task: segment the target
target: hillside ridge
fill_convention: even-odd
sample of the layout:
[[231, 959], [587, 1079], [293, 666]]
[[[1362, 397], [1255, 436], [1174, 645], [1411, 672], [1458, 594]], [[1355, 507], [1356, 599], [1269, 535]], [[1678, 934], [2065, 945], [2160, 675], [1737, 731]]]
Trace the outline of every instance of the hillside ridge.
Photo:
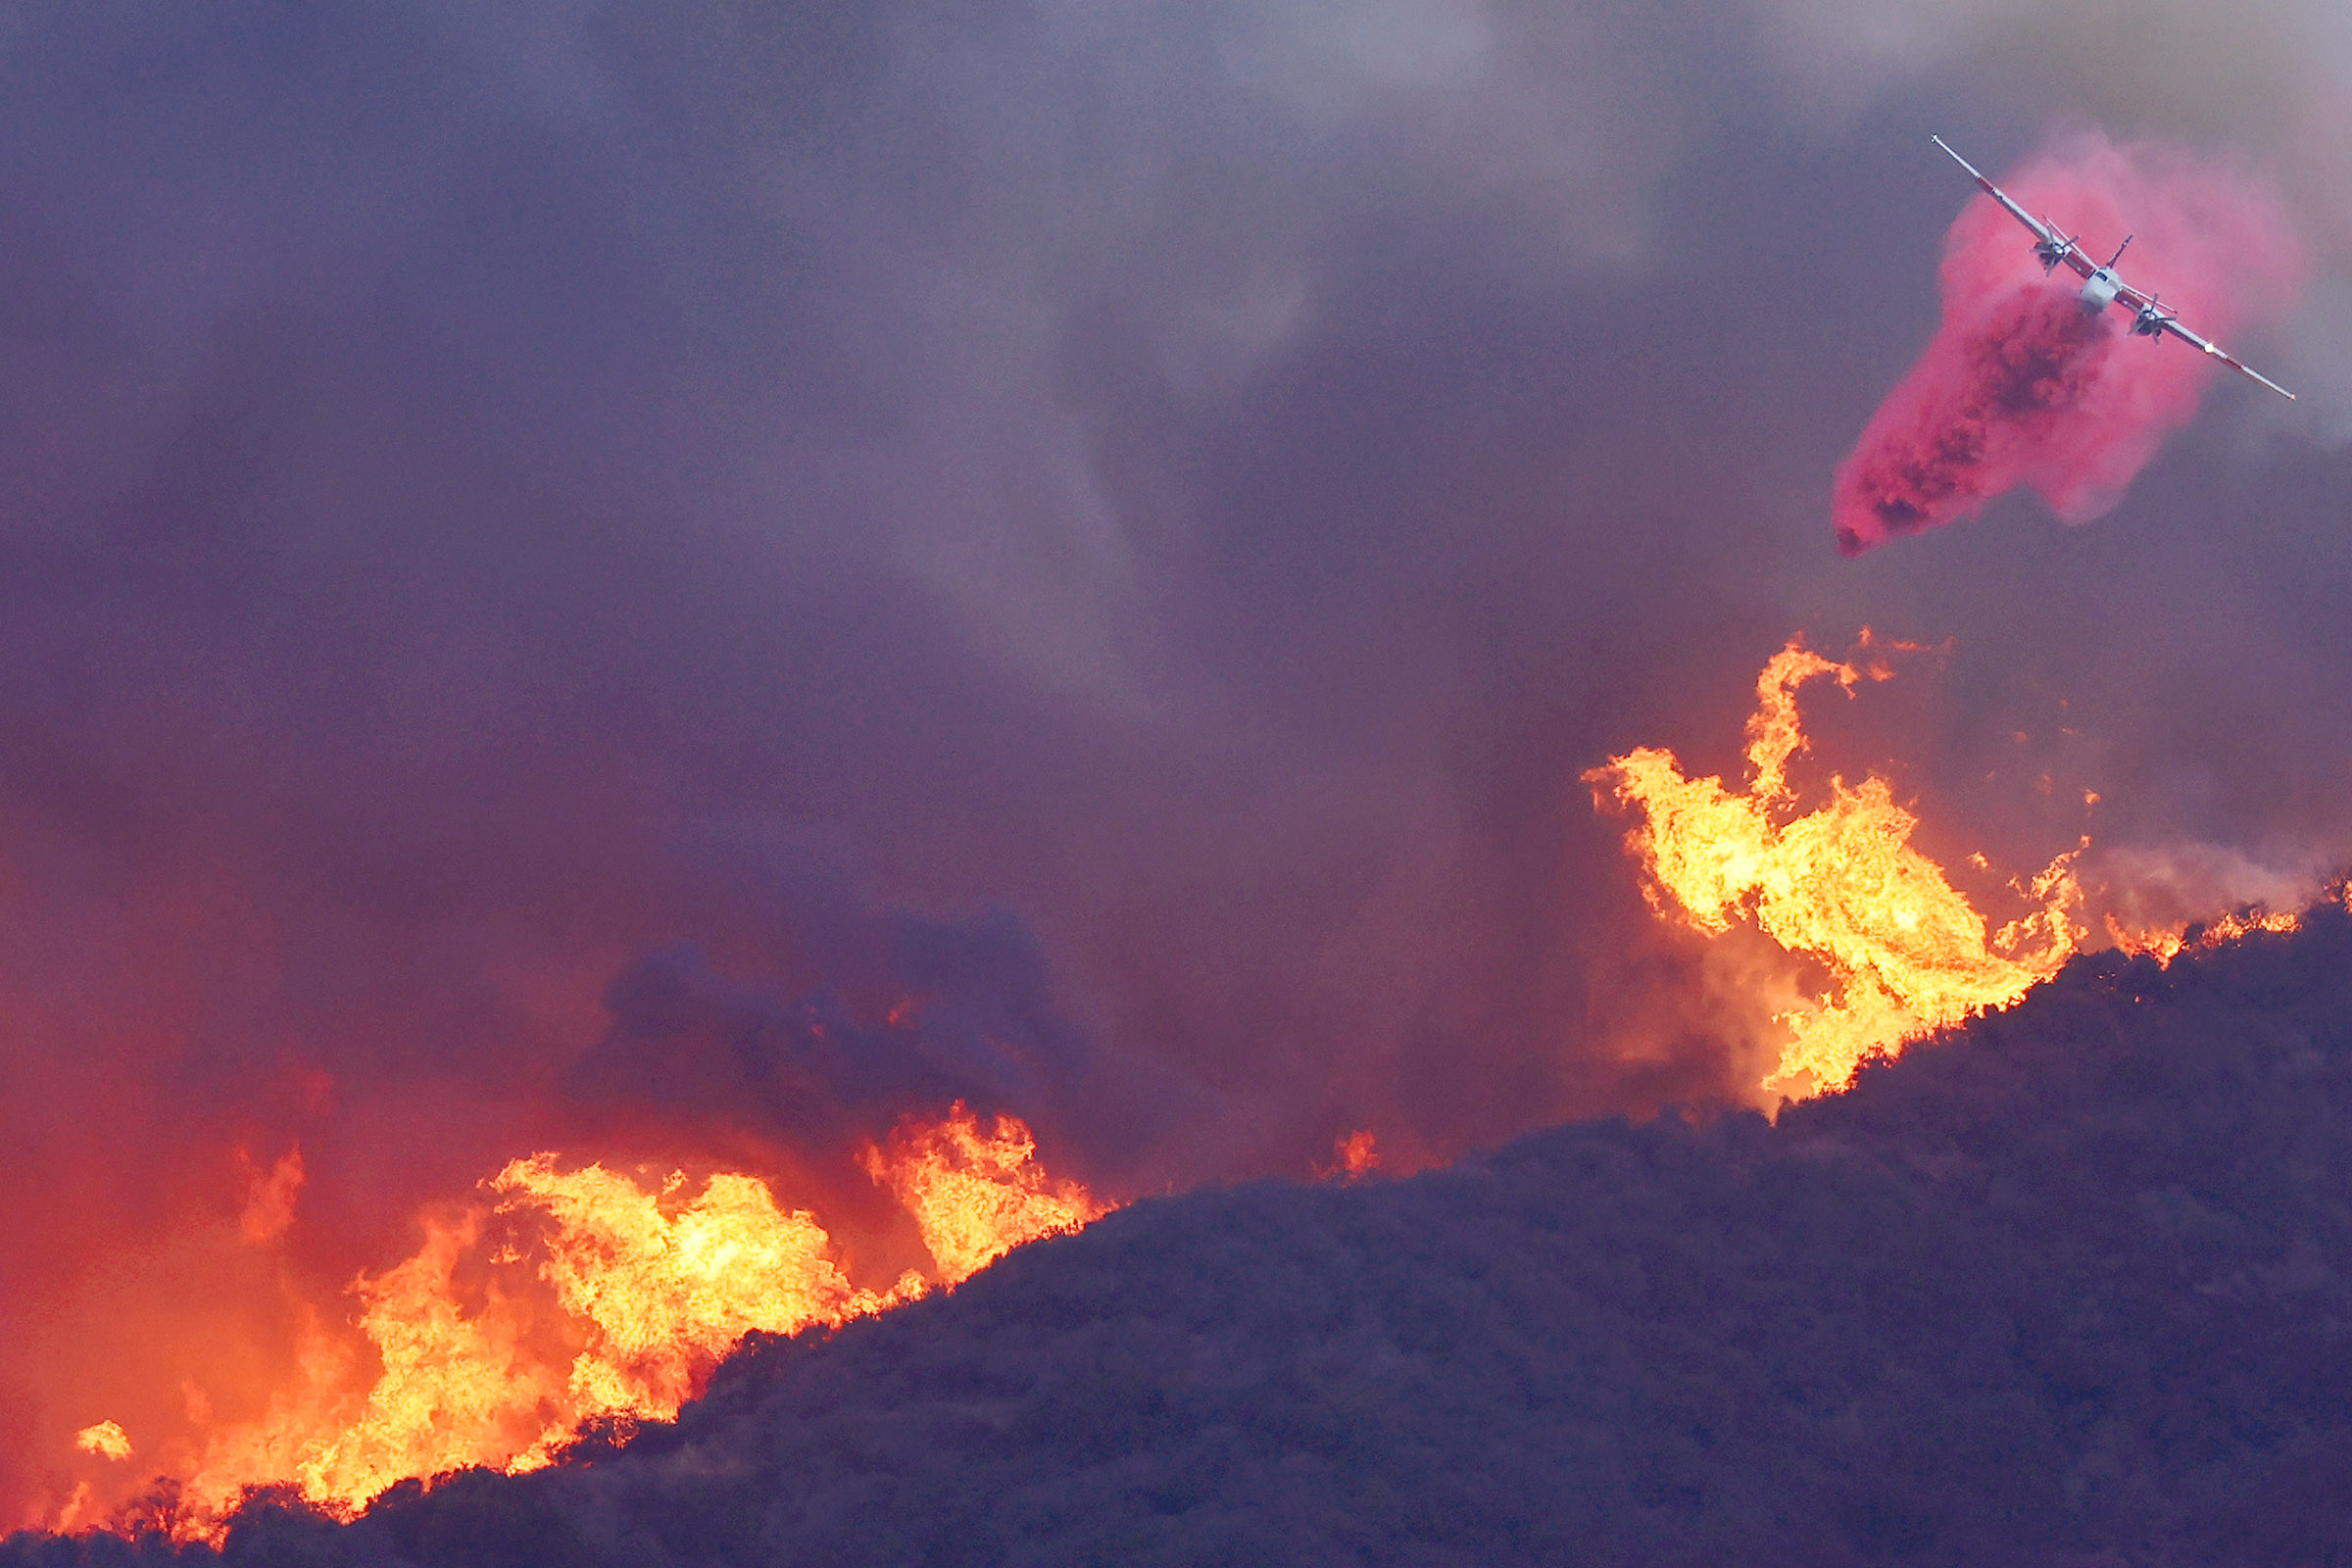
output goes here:
[[[1308, 1186], [1274, 1180], [1147, 1201], [1006, 1258], [955, 1292], [832, 1335], [749, 1343], [674, 1423], [529, 1477], [471, 1474], [395, 1491], [350, 1528], [264, 1498], [241, 1516], [224, 1552], [234, 1565], [978, 1564], [2302, 1564], [2350, 1555], [2352, 1442], [2352, 918], [2324, 906], [2296, 933], [2259, 936], [2174, 961], [2085, 956], [2015, 1006], [1864, 1070], [1849, 1093], [1787, 1107], [1776, 1125], [1750, 1112], [1571, 1124], [1406, 1180]], [[15, 1539], [0, 1564], [97, 1562], [169, 1555], [160, 1544]]]

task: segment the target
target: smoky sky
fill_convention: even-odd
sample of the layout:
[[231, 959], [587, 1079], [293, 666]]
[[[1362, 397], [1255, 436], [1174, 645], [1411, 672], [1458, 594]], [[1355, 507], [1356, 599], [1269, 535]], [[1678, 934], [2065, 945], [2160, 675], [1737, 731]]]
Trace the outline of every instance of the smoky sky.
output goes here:
[[[1751, 1065], [1710, 1026], [1690, 951], [1661, 940], [1579, 774], [1638, 743], [1730, 767], [1756, 667], [1794, 631], [1835, 650], [1866, 625], [1949, 652], [1828, 717], [1843, 769], [1890, 768], [1931, 848], [2037, 866], [2088, 823], [2102, 845], [2243, 885], [2342, 858], [2352, 841], [2346, 441], [2352, 425], [2352, 237], [2340, 82], [2352, 42], [2334, 6], [2031, 8], [1838, 2], [1041, 4], [24, 5], [0, 29], [0, 1011], [11, 1200], [0, 1215], [0, 1304], [39, 1354], [133, 1274], [150, 1289], [208, 1226], [234, 1228], [239, 1164], [303, 1149], [299, 1263], [321, 1291], [398, 1250], [404, 1217], [523, 1152], [597, 1134], [662, 1158], [749, 1142], [785, 1163], [798, 1121], [707, 1117], [629, 1007], [631, 979], [686, 954], [712, 1017], [854, 994], [886, 1007], [891, 958], [841, 955], [883, 932], [997, 933], [1009, 1001], [1029, 1035], [965, 1045], [1056, 1053], [1024, 1093], [1089, 1177], [1131, 1193], [1301, 1167], [1360, 1125], [1411, 1158], [1438, 1158], [1561, 1117], [1734, 1094]], [[1972, 522], [1844, 562], [1826, 525], [1833, 467], [1935, 326], [1936, 247], [1969, 191], [1926, 138], [1941, 130], [1995, 175], [2068, 124], [2213, 149], [2276, 179], [2315, 270], [2290, 329], [2230, 346], [2307, 394], [2297, 406], [2224, 385], [2105, 518], [2072, 530], [2018, 495]], [[0, 1375], [0, 1407], [50, 1426], [78, 1417], [23, 1367]], [[226, 1345], [277, 1287], [261, 1280], [205, 1320]]]

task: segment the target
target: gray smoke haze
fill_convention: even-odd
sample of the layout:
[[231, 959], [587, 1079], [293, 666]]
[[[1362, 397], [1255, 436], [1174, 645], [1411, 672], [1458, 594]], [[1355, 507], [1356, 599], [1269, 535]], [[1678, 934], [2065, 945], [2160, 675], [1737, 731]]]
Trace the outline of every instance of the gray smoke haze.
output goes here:
[[[95, 1301], [237, 1205], [232, 1149], [305, 1151], [301, 1264], [320, 1295], [394, 1250], [415, 1204], [608, 1119], [633, 974], [690, 947], [710, 987], [776, 1008], [840, 987], [840, 933], [1005, 926], [1020, 961], [990, 973], [1063, 1051], [1050, 1104], [1073, 1158], [1131, 1192], [1303, 1167], [1359, 1125], [1413, 1157], [1442, 1156], [1559, 1118], [1727, 1094], [1752, 1066], [1709, 1010], [1705, 958], [1658, 935], [1579, 774], [1636, 743], [1728, 767], [1756, 667], [1795, 630], [1838, 647], [1863, 623], [1953, 653], [1826, 720], [1823, 756], [1895, 770], [1936, 852], [2037, 866], [2091, 819], [2101, 843], [2259, 883], [2335, 862], [2352, 843], [2352, 537], [2347, 536], [2352, 29], [2332, 3], [2160, 6], [1375, 3], [345, 6], [231, 4], [29, 4], [0, 24], [0, 1120], [18, 1195], [0, 1220], [1, 1314], [24, 1350], [0, 1371], [0, 1422], [32, 1446], [90, 1418], [64, 1397]], [[2321, 274], [2293, 330], [2232, 347], [2311, 395], [2291, 410], [2223, 389], [2108, 518], [2074, 531], [2014, 497], [1969, 527], [1840, 562], [1825, 522], [1831, 468], [1935, 323], [1935, 248], [1964, 194], [1925, 138], [1939, 129], [1995, 172], [2058, 122], [2235, 152], [2279, 180]]]

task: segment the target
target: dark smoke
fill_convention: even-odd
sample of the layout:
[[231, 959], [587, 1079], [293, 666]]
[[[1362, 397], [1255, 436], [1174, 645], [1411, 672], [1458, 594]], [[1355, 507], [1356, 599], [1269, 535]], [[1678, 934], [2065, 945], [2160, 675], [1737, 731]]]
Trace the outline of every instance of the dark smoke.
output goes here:
[[1104, 1083], [1091, 1042], [1057, 1010], [1043, 952], [1033, 933], [1012, 912], [1001, 910], [954, 923], [906, 913], [863, 918], [828, 934], [824, 983], [804, 993], [725, 976], [692, 944], [647, 955], [605, 988], [611, 1028], [570, 1069], [564, 1092], [578, 1107], [667, 1124], [708, 1148], [726, 1143], [720, 1132], [752, 1134], [816, 1155], [848, 1152], [909, 1116], [932, 1116], [958, 1100], [984, 1117], [1010, 1111], [1039, 1132], [1063, 1168], [1118, 1168], [1122, 1143], [1154, 1133], [1171, 1117], [1201, 1106], [1168, 1080], [1153, 1083], [1154, 1107], [1140, 1104], [1141, 1085]]

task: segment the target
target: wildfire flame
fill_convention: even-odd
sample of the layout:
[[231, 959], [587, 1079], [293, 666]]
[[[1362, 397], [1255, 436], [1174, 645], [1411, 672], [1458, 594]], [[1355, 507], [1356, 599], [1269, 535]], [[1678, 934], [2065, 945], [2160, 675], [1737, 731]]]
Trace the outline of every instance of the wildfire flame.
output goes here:
[[[999, 1115], [988, 1130], [959, 1102], [943, 1123], [903, 1125], [885, 1149], [866, 1150], [864, 1167], [910, 1211], [938, 1265], [930, 1279], [909, 1271], [883, 1292], [853, 1284], [827, 1232], [808, 1211], [784, 1207], [758, 1177], [722, 1171], [695, 1184], [680, 1172], [648, 1184], [594, 1163], [570, 1170], [552, 1152], [514, 1160], [483, 1184], [484, 1198], [425, 1214], [421, 1248], [389, 1270], [354, 1281], [358, 1328], [373, 1353], [372, 1382], [361, 1350], [304, 1307], [296, 1379], [258, 1420], [218, 1431], [176, 1477], [175, 1535], [216, 1540], [248, 1487], [285, 1484], [329, 1512], [348, 1517], [397, 1482], [477, 1465], [516, 1473], [550, 1464], [587, 1423], [670, 1419], [744, 1334], [836, 1327], [960, 1281], [1017, 1245], [1087, 1224], [1109, 1208], [1076, 1182], [1051, 1180], [1037, 1162], [1035, 1138], [1018, 1118]], [[80, 1447], [115, 1459], [130, 1452], [121, 1428], [108, 1421], [78, 1434]]]
[[960, 1282], [1014, 1247], [1046, 1236], [1080, 1229], [1106, 1210], [1075, 1182], [1051, 1183], [1034, 1162], [1035, 1140], [1019, 1119], [999, 1114], [990, 1133], [981, 1132], [976, 1117], [958, 1101], [947, 1121], [927, 1128], [906, 1126], [895, 1132], [888, 1152], [869, 1146], [862, 1157], [863, 1167], [912, 1213], [937, 1266], [936, 1282], [949, 1287]]
[[1828, 802], [1800, 815], [1787, 772], [1790, 759], [1805, 748], [1797, 693], [1809, 681], [1827, 677], [1845, 690], [1891, 675], [1866, 630], [1855, 661], [1835, 662], [1792, 641], [1767, 663], [1757, 682], [1758, 707], [1746, 725], [1749, 786], [1737, 792], [1717, 777], [1689, 779], [1671, 751], [1642, 747], [1586, 775], [1596, 797], [1642, 814], [1626, 845], [1644, 867], [1644, 894], [1654, 910], [1715, 935], [1745, 919], [1786, 950], [1818, 960], [1832, 975], [1833, 988], [1807, 1006], [1780, 1016], [1789, 1035], [1765, 1091], [1801, 1096], [1842, 1087], [1867, 1056], [1898, 1052], [1903, 1042], [2013, 1001], [2058, 969], [2075, 951], [2079, 933], [2071, 912], [2080, 901], [2070, 851], [2021, 887], [2032, 911], [1994, 932], [1939, 867], [1909, 843], [1918, 819], [1894, 800], [1890, 784], [1873, 773], [1855, 787], [1834, 776]]
[[122, 1425], [110, 1419], [82, 1429], [75, 1434], [74, 1442], [77, 1448], [111, 1460], [127, 1460], [133, 1451], [131, 1443]]
[[2273, 911], [2254, 906], [2182, 928], [2136, 929], [2127, 926], [2110, 913], [2104, 921], [2108, 935], [2115, 947], [2130, 956], [2148, 955], [2167, 966], [2183, 952], [2205, 951], [2259, 933], [2286, 933], [2300, 928], [2300, 915], [2290, 911]]

